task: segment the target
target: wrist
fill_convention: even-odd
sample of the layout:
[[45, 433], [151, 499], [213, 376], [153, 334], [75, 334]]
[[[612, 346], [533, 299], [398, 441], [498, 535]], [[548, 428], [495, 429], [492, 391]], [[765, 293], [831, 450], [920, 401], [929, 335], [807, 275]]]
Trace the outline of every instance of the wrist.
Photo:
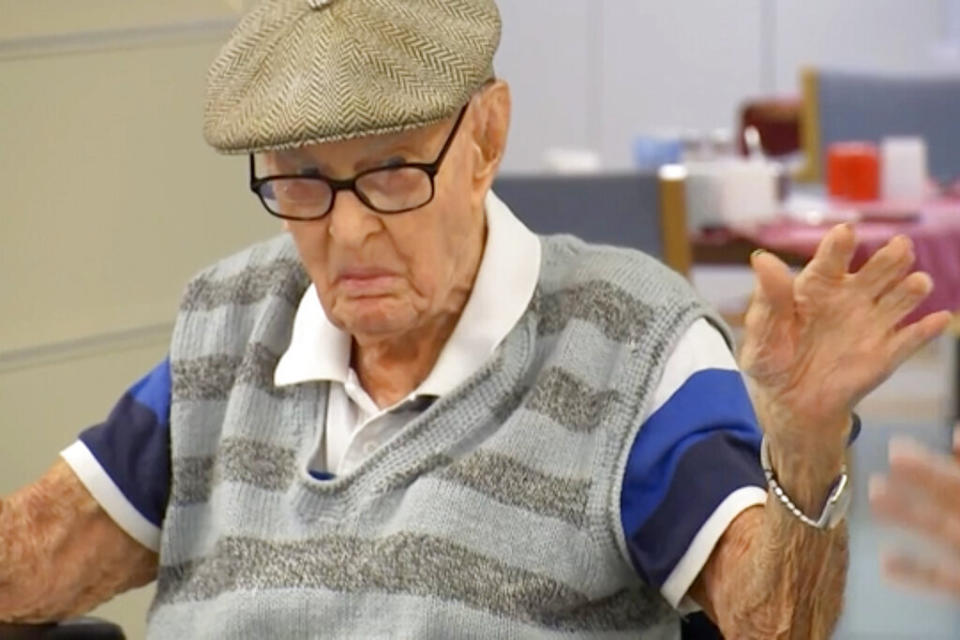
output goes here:
[[845, 469], [846, 452], [844, 446], [798, 446], [789, 439], [781, 439], [771, 438], [769, 433], [766, 444], [768, 461], [777, 482], [799, 508], [807, 515], [813, 517], [820, 513], [828, 495]]
[[816, 430], [786, 427], [767, 429], [763, 432], [771, 448], [771, 461], [778, 462], [782, 467], [793, 466], [800, 467], [812, 471], [819, 467], [828, 468], [843, 463], [850, 440], [852, 416], [848, 416], [845, 420], [836, 423], [826, 430]]
[[762, 393], [757, 393], [753, 398], [757, 418], [769, 442], [779, 450], [793, 454], [803, 458], [826, 459], [832, 456], [842, 457], [850, 440], [854, 422], [852, 413], [846, 409], [831, 411], [798, 411], [787, 403], [774, 401]]

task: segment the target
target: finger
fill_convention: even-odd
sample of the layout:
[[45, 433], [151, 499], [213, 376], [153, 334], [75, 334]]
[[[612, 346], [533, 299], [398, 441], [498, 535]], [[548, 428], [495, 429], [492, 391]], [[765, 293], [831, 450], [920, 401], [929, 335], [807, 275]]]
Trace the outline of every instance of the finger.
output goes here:
[[939, 335], [949, 326], [952, 315], [949, 311], [940, 311], [928, 315], [917, 321], [898, 330], [889, 342], [889, 351], [888, 356], [891, 360], [892, 368], [896, 368], [928, 342]]
[[948, 564], [923, 561], [905, 554], [887, 552], [882, 555], [881, 562], [884, 574], [890, 579], [903, 584], [942, 592], [960, 596], [960, 571]]
[[932, 293], [934, 286], [932, 278], [924, 272], [915, 272], [904, 278], [877, 299], [877, 310], [884, 323], [894, 326], [914, 310]]
[[890, 477], [893, 482], [910, 489], [920, 491], [941, 508], [960, 517], [960, 466], [949, 457], [931, 452], [912, 440], [901, 437], [894, 437], [888, 445], [890, 469]]
[[909, 257], [899, 262], [899, 267], [893, 270], [885, 285], [867, 286], [868, 294], [877, 291], [874, 295], [875, 298], [882, 297], [900, 282], [913, 268], [916, 261], [915, 255], [912, 248], [912, 240], [911, 247], [907, 255]]
[[868, 490], [871, 508], [875, 516], [882, 521], [900, 526], [918, 533], [930, 539], [960, 550], [960, 519], [956, 515], [925, 499], [927, 496], [909, 492], [902, 486], [898, 486], [896, 481], [874, 476], [870, 481]]
[[953, 431], [952, 438], [952, 449], [954, 457], [960, 463], [960, 422], [958, 422]]
[[759, 249], [751, 257], [751, 265], [755, 274], [756, 284], [754, 295], [754, 302], [769, 309], [773, 313], [793, 313], [793, 276], [786, 264], [773, 254]]
[[825, 278], [836, 279], [846, 275], [856, 247], [856, 239], [851, 225], [843, 224], [832, 228], [821, 241], [813, 258], [804, 270]]
[[868, 498], [871, 510], [880, 521], [891, 524], [898, 524], [914, 530], [922, 529], [925, 534], [932, 524], [928, 519], [920, 517], [927, 514], [920, 514], [914, 508], [913, 500], [907, 494], [905, 488], [892, 482], [890, 478], [880, 475], [872, 475], [868, 482]]
[[899, 235], [893, 238], [883, 247], [873, 254], [854, 276], [857, 286], [863, 288], [871, 298], [876, 298], [893, 287], [908, 272], [915, 260], [912, 241], [907, 236]]

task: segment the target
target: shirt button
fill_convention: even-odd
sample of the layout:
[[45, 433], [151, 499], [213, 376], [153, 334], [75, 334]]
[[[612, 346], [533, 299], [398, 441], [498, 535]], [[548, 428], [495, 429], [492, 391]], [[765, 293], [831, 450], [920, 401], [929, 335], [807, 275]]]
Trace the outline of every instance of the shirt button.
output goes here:
[[374, 442], [367, 442], [363, 447], [363, 452], [367, 455], [371, 455], [376, 449], [378, 445]]

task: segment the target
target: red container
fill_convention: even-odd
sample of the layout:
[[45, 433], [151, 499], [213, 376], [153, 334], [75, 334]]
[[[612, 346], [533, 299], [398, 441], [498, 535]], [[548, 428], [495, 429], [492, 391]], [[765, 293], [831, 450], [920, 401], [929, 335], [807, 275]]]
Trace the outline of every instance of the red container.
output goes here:
[[869, 201], [879, 199], [879, 153], [876, 145], [865, 142], [842, 142], [830, 145], [827, 154], [827, 180], [828, 192], [831, 197], [846, 199], [854, 201]]

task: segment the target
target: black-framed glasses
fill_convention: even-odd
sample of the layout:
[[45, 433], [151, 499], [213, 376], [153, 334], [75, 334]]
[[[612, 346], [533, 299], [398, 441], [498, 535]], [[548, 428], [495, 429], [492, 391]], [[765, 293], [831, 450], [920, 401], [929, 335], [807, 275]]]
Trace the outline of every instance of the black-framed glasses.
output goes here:
[[323, 217], [334, 208], [337, 193], [342, 190], [350, 190], [370, 209], [383, 214], [403, 213], [425, 206], [433, 199], [435, 192], [435, 178], [466, 113], [468, 104], [460, 112], [436, 159], [430, 163], [404, 163], [365, 170], [346, 180], [338, 180], [317, 174], [284, 174], [257, 178], [254, 155], [250, 154], [250, 188], [259, 198], [269, 213], [279, 218], [298, 221], [315, 220]]

